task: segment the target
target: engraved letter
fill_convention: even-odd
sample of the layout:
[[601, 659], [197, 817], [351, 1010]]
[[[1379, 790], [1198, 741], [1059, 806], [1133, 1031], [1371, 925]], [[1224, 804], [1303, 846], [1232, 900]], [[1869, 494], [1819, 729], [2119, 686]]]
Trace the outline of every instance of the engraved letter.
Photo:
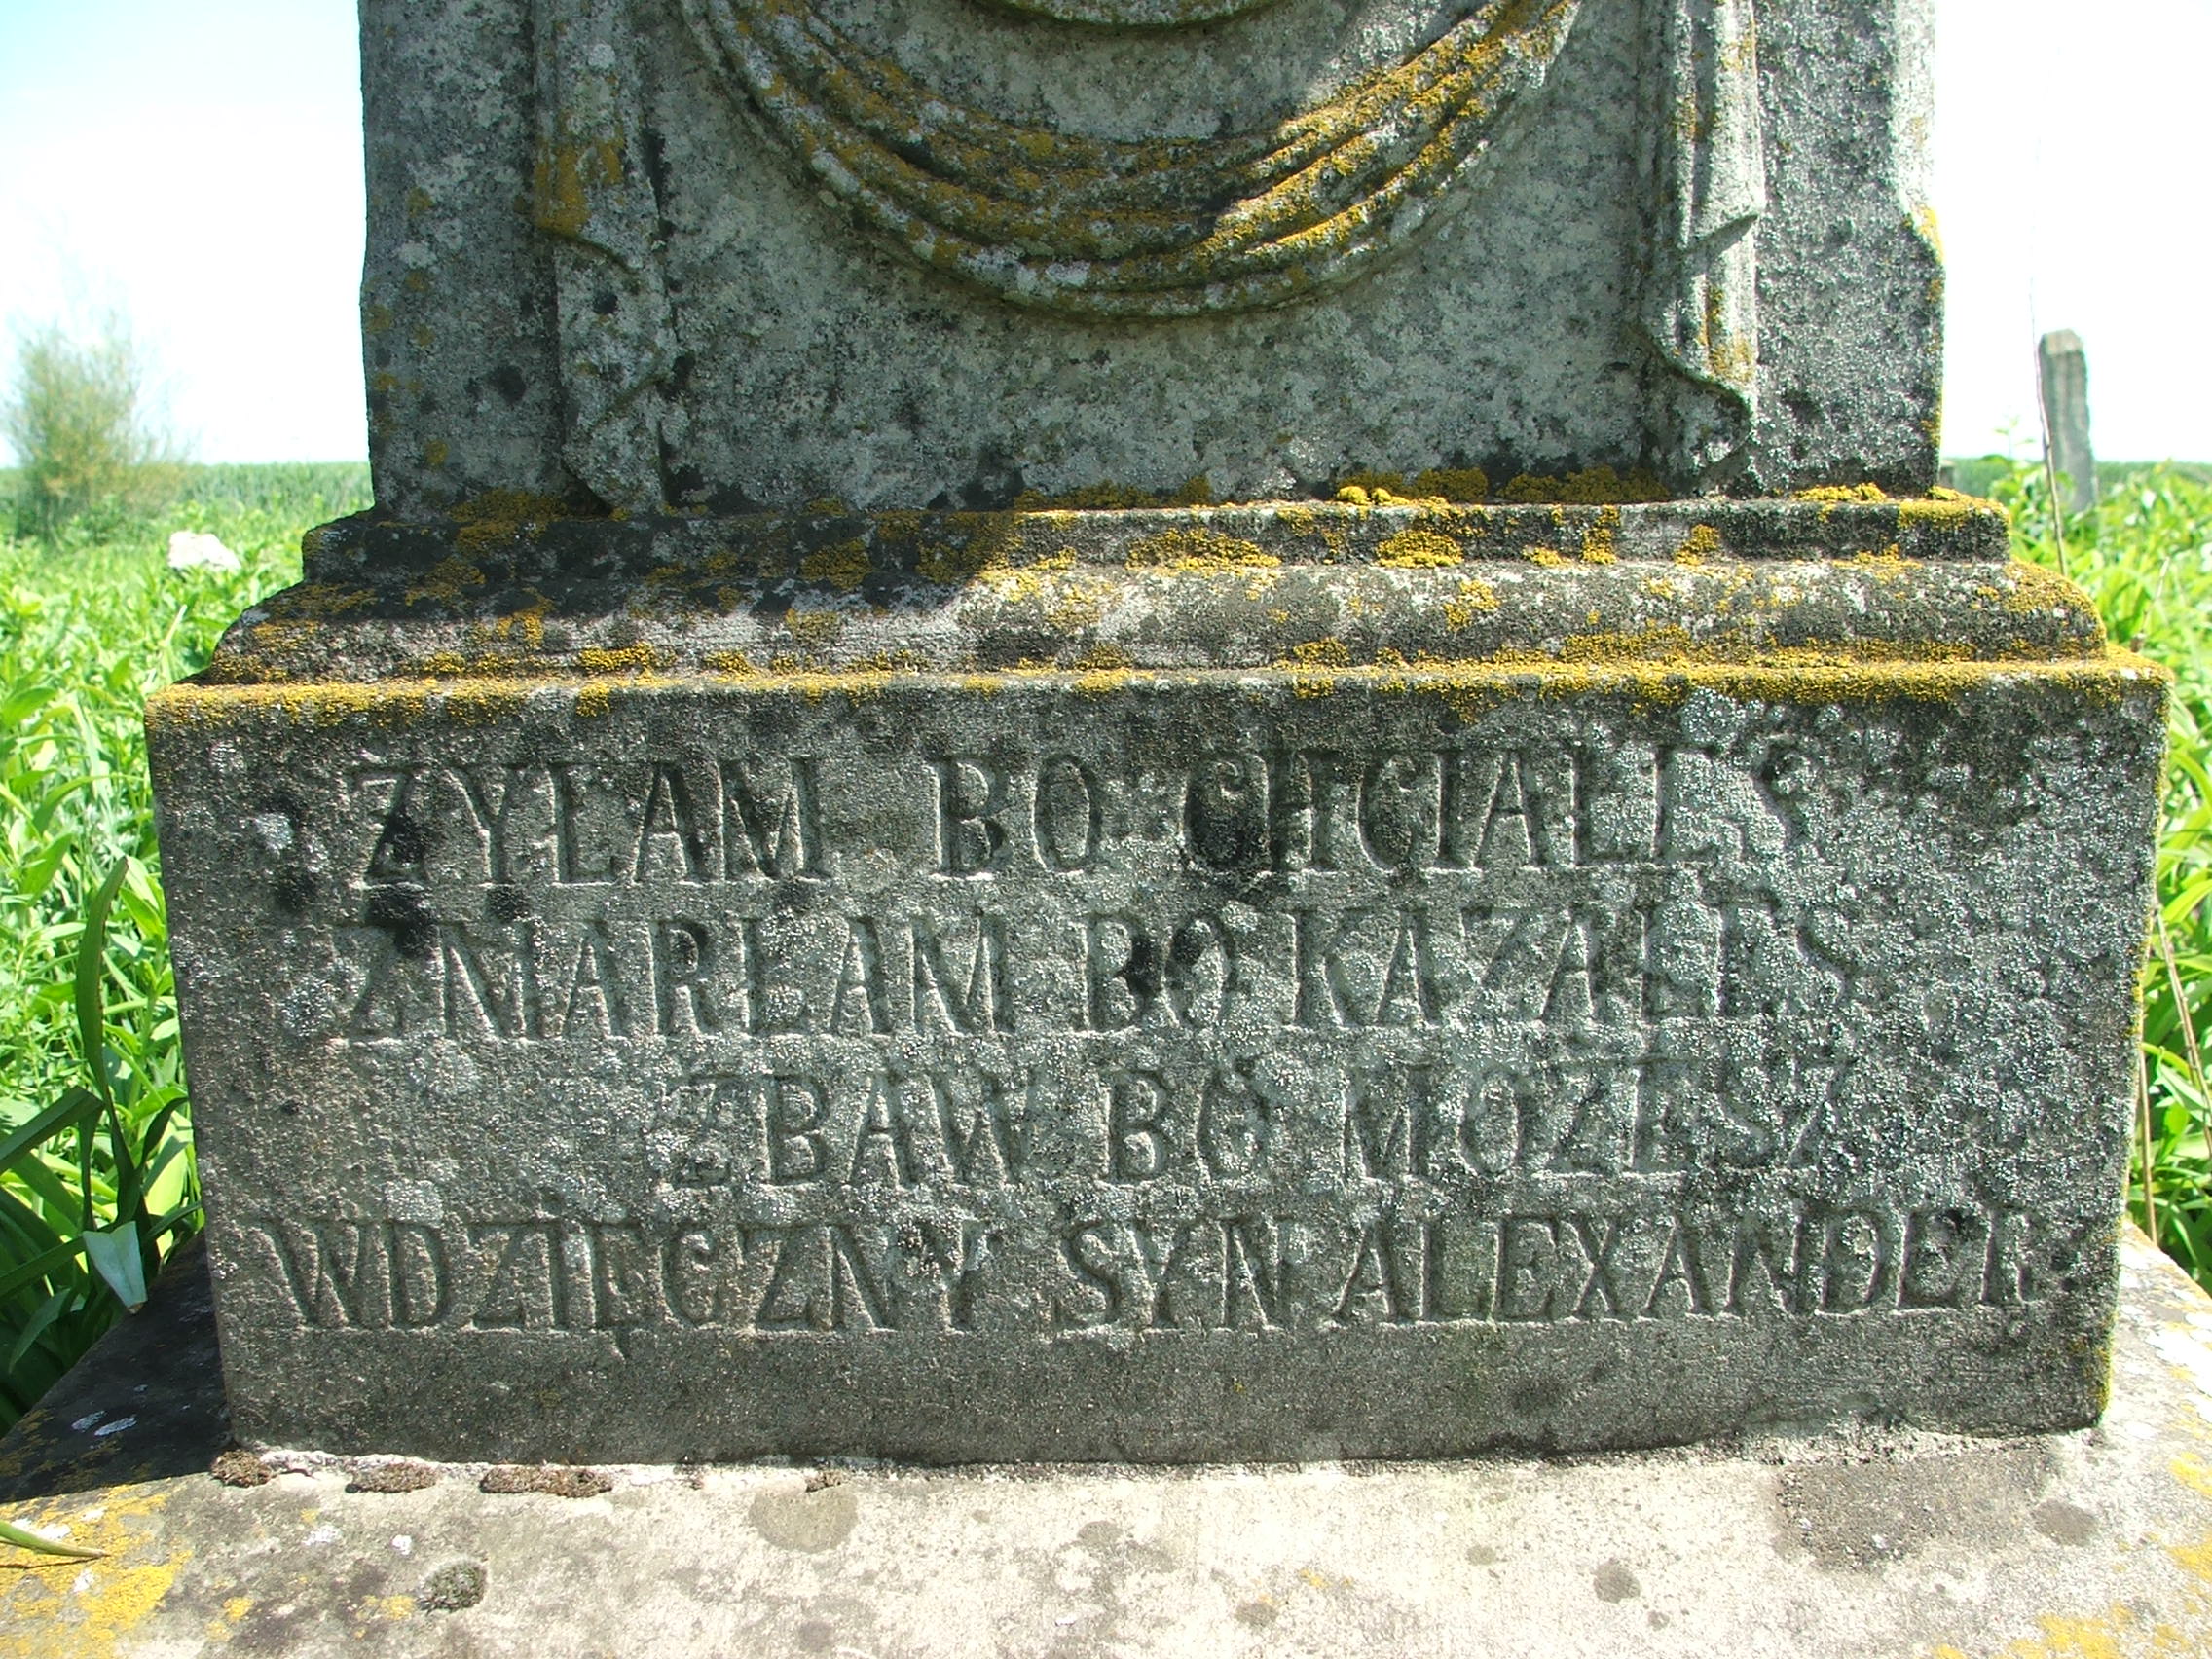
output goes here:
[[1032, 814], [1035, 842], [1044, 863], [1054, 871], [1071, 872], [1090, 869], [1099, 856], [1102, 829], [1102, 812], [1098, 784], [1088, 769], [1070, 755], [1046, 758], [1037, 769]]
[[993, 872], [1005, 864], [1010, 839], [1002, 820], [1008, 802], [1009, 785], [1004, 770], [978, 759], [948, 757], [931, 761], [938, 784], [938, 837], [939, 874], [962, 878]]

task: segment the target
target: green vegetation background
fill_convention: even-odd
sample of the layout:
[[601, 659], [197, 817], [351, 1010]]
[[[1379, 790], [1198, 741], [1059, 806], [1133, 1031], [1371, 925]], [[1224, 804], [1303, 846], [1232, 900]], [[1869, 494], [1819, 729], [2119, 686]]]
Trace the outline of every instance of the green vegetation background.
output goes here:
[[[71, 528], [56, 546], [0, 538], [0, 1428], [11, 1422], [122, 1313], [125, 1300], [198, 1225], [197, 1195], [141, 728], [145, 695], [204, 664], [223, 627], [256, 598], [298, 578], [298, 540], [305, 528], [368, 504], [365, 466], [196, 467], [178, 503], [156, 516]], [[2212, 1110], [2198, 1050], [2212, 1010], [2212, 485], [2204, 468], [2105, 468], [2100, 507], [2067, 522], [2062, 555], [2038, 469], [1993, 461], [1959, 463], [1958, 482], [2011, 508], [2020, 556], [2067, 570], [2094, 595], [2113, 638], [2160, 658], [2178, 673], [2159, 871], [2160, 919], [2145, 968], [2144, 1063], [2137, 1104], [2139, 1151], [2130, 1201], [2135, 1215], [2200, 1281], [2212, 1286]], [[166, 569], [167, 535], [180, 528], [215, 533], [244, 560], [235, 575]]]

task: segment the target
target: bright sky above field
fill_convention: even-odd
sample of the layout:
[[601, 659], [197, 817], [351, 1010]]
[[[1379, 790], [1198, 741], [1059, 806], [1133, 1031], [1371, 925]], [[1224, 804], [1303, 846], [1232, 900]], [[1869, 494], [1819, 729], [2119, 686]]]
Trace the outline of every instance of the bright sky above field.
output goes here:
[[[353, 0], [0, 0], [0, 320], [20, 324], [110, 305], [128, 314], [161, 365], [175, 424], [204, 461], [339, 460], [365, 454], [353, 297], [361, 246], [360, 141]], [[2090, 16], [2074, 0], [1939, 0], [1935, 195], [1950, 263], [1945, 450], [1956, 455], [2033, 445], [2035, 330], [2073, 327], [2088, 344], [2097, 447], [2106, 459], [2212, 459], [2212, 116], [2200, 83], [2212, 55], [2212, 0], [2127, 0]]]

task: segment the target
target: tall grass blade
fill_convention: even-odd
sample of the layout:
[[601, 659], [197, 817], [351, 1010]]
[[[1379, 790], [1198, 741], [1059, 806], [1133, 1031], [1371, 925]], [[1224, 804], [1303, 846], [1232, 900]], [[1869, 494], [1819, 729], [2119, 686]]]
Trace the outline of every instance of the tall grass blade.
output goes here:
[[102, 1559], [102, 1552], [76, 1547], [53, 1540], [5, 1521], [0, 1521], [0, 1542], [30, 1552], [50, 1556], [83, 1560]]
[[56, 1103], [0, 1139], [0, 1171], [8, 1170], [33, 1152], [45, 1140], [77, 1125], [100, 1110], [102, 1103], [98, 1098], [81, 1088], [72, 1086]]

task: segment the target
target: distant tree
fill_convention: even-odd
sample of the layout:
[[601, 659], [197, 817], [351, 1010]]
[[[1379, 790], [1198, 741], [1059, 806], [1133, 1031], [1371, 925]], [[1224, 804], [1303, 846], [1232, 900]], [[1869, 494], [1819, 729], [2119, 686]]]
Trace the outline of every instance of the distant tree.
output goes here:
[[19, 469], [16, 498], [17, 534], [52, 541], [73, 519], [109, 518], [155, 510], [172, 498], [182, 483], [181, 456], [151, 406], [145, 354], [122, 318], [110, 313], [81, 339], [58, 322], [31, 328], [18, 334], [14, 378], [0, 401], [0, 434], [14, 451]]

